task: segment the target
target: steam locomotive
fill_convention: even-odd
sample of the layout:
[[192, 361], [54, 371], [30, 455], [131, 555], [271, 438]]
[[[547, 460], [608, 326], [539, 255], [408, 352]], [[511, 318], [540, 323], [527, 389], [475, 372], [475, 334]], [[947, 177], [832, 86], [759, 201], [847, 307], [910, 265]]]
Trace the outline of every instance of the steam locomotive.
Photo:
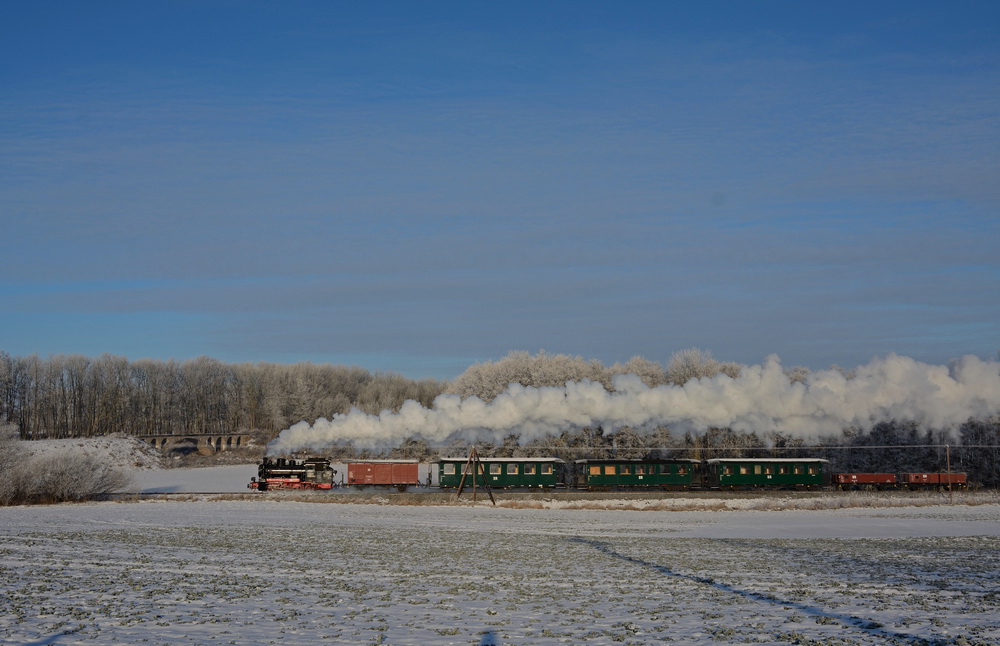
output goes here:
[[[913, 490], [966, 488], [969, 484], [965, 473], [830, 473], [827, 460], [819, 458], [723, 458], [703, 460], [691, 459], [584, 459], [568, 464], [562, 459], [552, 457], [484, 458], [473, 461], [465, 457], [440, 457], [427, 464], [426, 486], [445, 490], [476, 486], [502, 489], [647, 490], [745, 490], [808, 489], [877, 490], [903, 488]], [[260, 491], [272, 489], [330, 489], [338, 485], [334, 479], [337, 473], [327, 458], [314, 457], [303, 460], [265, 457], [248, 487]], [[360, 460], [347, 462], [347, 479], [339, 485], [395, 487], [400, 490], [421, 484], [418, 471], [421, 465], [417, 460]]]
[[332, 468], [329, 458], [313, 457], [301, 460], [278, 458], [274, 459], [264, 458], [258, 467], [258, 477], [252, 477], [248, 487], [253, 490], [264, 491], [272, 489], [301, 489], [328, 490], [334, 488], [334, 477], [338, 472]]

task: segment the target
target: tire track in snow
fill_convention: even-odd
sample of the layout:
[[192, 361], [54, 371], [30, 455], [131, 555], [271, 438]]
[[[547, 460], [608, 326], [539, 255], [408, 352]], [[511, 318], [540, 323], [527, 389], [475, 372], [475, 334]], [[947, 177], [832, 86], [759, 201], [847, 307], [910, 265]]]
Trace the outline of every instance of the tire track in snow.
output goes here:
[[847, 628], [858, 630], [868, 635], [891, 639], [902, 640], [914, 646], [942, 646], [946, 644], [954, 644], [954, 640], [927, 639], [910, 634], [885, 629], [882, 625], [874, 621], [854, 616], [835, 613], [818, 607], [778, 598], [772, 595], [759, 593], [716, 581], [712, 578], [677, 572], [666, 566], [647, 561], [615, 551], [606, 542], [580, 537], [566, 539], [572, 542], [587, 545], [610, 557], [651, 569], [665, 576], [695, 582], [760, 603], [793, 608], [809, 616], [835, 621]]

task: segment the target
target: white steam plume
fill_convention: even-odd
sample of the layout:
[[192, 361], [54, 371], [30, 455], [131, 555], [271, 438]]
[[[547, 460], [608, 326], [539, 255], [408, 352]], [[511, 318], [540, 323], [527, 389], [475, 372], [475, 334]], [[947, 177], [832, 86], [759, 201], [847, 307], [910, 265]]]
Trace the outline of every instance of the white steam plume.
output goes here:
[[779, 432], [797, 437], [813, 438], [851, 426], [866, 428], [879, 421], [913, 421], [925, 428], [950, 429], [972, 418], [984, 418], [1000, 412], [1000, 362], [965, 356], [950, 367], [925, 364], [893, 354], [858, 367], [853, 378], [847, 378], [837, 370], [812, 371], [803, 382], [790, 382], [777, 356], [771, 355], [760, 365], [745, 367], [739, 377], [719, 376], [690, 381], [683, 386], [647, 387], [637, 376], [616, 376], [611, 393], [597, 382], [569, 382], [563, 387], [526, 387], [513, 383], [489, 404], [478, 398], [440, 395], [430, 409], [408, 400], [397, 413], [365, 414], [358, 409], [310, 424], [303, 421], [283, 431], [267, 446], [267, 455], [281, 455], [304, 449], [318, 449], [348, 441], [361, 448], [394, 446], [413, 436], [436, 445], [456, 438], [498, 442], [511, 433], [519, 434], [522, 442], [552, 436], [566, 430], [589, 427], [612, 432], [626, 426], [639, 430], [667, 426], [673, 429], [701, 431], [713, 427], [728, 427], [738, 431]]

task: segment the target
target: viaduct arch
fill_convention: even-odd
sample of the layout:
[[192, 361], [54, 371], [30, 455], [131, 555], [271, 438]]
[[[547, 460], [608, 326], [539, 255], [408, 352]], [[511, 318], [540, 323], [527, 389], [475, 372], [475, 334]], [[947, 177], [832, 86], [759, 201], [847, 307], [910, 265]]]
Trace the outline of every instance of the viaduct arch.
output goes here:
[[136, 436], [141, 440], [164, 452], [175, 451], [197, 452], [206, 455], [240, 448], [250, 444], [251, 440], [250, 436], [246, 434], [183, 434], [181, 435], [156, 435]]

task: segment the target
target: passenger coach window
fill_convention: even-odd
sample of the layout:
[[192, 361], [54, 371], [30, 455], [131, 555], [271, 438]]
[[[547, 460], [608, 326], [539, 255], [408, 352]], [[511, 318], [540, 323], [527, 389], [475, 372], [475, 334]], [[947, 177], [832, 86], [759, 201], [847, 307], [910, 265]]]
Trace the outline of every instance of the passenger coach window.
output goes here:
[[749, 472], [749, 467], [745, 465], [740, 465], [739, 470], [740, 475], [747, 475]]
[[455, 469], [456, 465], [451, 463], [443, 465], [444, 469], [443, 471], [445, 475], [455, 475]]
[[795, 465], [793, 469], [794, 474], [799, 475], [803, 474], [804, 472], [803, 467], [800, 465]]
[[518, 471], [518, 465], [516, 464], [508, 464], [507, 467], [507, 474], [510, 475], [517, 475]]
[[606, 466], [605, 467], [605, 474], [608, 475], [615, 475], [616, 471], [615, 470], [615, 466], [613, 465], [608, 465]]
[[535, 465], [531, 464], [526, 464], [528, 465], [524, 465], [524, 474], [527, 475], [533, 475], [536, 473], [536, 469]]
[[756, 475], [760, 475], [762, 471], [762, 466], [758, 464], [754, 466], [754, 474]]
[[548, 464], [546, 464], [542, 466], [542, 474], [545, 475], [550, 475], [553, 473], [553, 469], [552, 465]]
[[732, 475], [733, 471], [732, 467], [727, 465], [723, 467], [723, 475]]
[[590, 475], [601, 475], [601, 467], [598, 465], [592, 465], [589, 467], [590, 473]]
[[786, 466], [779, 466], [779, 474], [783, 475], [788, 474], [788, 467]]
[[502, 473], [502, 468], [501, 470], [502, 465], [498, 464], [491, 464], [490, 467], [490, 474], [493, 475], [498, 475]]
[[621, 468], [621, 474], [626, 475], [630, 474], [631, 473], [630, 468], [631, 467], [627, 465], [623, 465]]
[[809, 475], [816, 475], [817, 473], [817, 468], [814, 466], [809, 466], [808, 471]]

